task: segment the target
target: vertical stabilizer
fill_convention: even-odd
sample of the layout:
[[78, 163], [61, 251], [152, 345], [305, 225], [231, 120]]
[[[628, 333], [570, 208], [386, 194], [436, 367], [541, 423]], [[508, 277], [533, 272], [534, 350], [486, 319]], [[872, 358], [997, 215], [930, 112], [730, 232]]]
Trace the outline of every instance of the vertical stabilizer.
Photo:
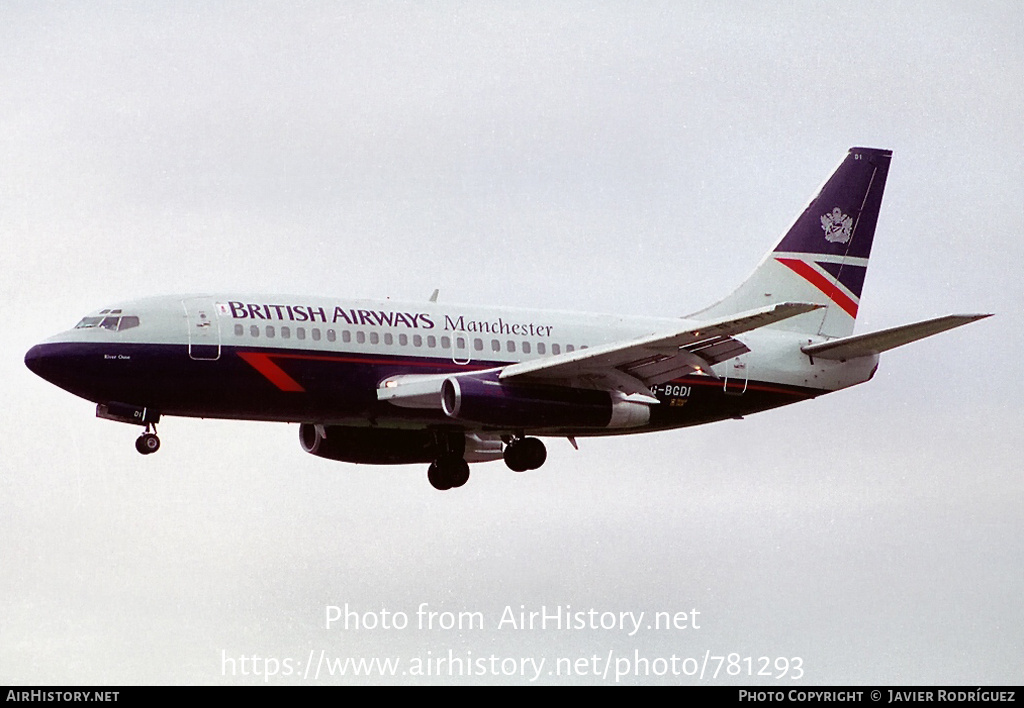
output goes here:
[[781, 302], [809, 302], [824, 305], [824, 309], [779, 322], [772, 327], [831, 337], [849, 336], [853, 331], [892, 152], [888, 150], [855, 147], [850, 149], [846, 157], [775, 247], [764, 258], [749, 278], [733, 293], [715, 305], [689, 316], [701, 319], [723, 317]]

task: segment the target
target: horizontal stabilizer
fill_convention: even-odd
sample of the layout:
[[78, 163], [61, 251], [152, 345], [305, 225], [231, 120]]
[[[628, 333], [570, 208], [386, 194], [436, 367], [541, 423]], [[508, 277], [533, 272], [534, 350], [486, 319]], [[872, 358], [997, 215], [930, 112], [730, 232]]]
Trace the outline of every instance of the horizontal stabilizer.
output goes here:
[[802, 347], [802, 351], [809, 356], [842, 361], [880, 353], [992, 315], [990, 314], [973, 314], [971, 315], [951, 315], [871, 333], [846, 337]]

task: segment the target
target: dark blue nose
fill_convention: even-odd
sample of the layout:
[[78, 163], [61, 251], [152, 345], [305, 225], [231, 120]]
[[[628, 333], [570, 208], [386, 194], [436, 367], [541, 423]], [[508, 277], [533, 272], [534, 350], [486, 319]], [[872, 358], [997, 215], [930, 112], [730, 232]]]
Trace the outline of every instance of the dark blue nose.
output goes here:
[[73, 342], [49, 341], [34, 346], [25, 354], [25, 364], [32, 372], [51, 383], [71, 393], [94, 402], [106, 402], [124, 400], [135, 400], [142, 392], [149, 377], [144, 372], [140, 374], [133, 366], [136, 362], [130, 355], [112, 352], [112, 344], [99, 342]]
[[73, 343], [60, 343], [55, 342], [39, 344], [31, 348], [25, 355], [25, 364], [34, 373], [44, 379], [62, 388], [76, 393], [83, 379], [88, 380], [83, 369], [83, 352], [79, 351], [82, 345]]
[[25, 364], [35, 374], [49, 381], [52, 381], [52, 373], [57, 365], [57, 360], [58, 357], [54, 356], [52, 345], [42, 344], [33, 347], [25, 354]]

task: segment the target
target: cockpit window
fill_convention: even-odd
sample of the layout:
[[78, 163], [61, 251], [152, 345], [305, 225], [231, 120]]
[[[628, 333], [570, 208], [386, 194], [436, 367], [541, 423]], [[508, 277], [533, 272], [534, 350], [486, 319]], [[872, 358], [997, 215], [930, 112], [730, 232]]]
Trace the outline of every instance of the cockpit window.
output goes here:
[[75, 327], [75, 329], [81, 329], [100, 328], [112, 331], [121, 331], [139, 326], [140, 321], [138, 316], [120, 316], [121, 310], [104, 310], [100, 316], [91, 316], [83, 318]]

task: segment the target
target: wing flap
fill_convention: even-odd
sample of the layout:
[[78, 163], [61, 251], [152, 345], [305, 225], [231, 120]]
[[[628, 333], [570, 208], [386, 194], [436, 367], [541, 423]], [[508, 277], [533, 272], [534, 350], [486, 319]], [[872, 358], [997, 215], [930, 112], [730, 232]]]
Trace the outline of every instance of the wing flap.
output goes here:
[[856, 335], [805, 346], [800, 349], [809, 356], [842, 361], [863, 356], [874, 355], [990, 316], [992, 314], [972, 314], [968, 315], [951, 315], [861, 335]]
[[747, 347], [732, 336], [818, 309], [823, 306], [809, 303], [780, 303], [733, 316], [685, 326], [677, 331], [660, 332], [624, 342], [616, 342], [511, 365], [502, 369], [499, 379], [507, 380], [519, 378], [622, 391], [627, 394], [653, 395], [648, 387], [697, 370], [714, 376], [709, 366], [750, 351]]

